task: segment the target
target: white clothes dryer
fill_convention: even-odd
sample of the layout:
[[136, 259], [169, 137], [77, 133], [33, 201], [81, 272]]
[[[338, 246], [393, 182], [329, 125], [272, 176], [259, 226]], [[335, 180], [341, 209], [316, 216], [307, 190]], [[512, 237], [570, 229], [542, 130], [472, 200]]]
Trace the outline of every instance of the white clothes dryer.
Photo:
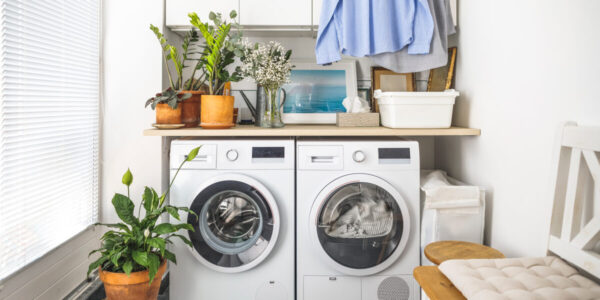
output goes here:
[[[238, 140], [222, 139], [218, 140], [176, 140], [172, 142], [170, 157], [171, 179], [191, 149], [201, 146], [199, 153], [193, 161], [185, 163], [173, 185], [170, 196], [170, 205], [188, 207], [199, 216], [182, 215], [181, 220], [192, 225], [196, 231], [186, 233], [193, 244], [193, 248], [179, 242], [169, 247], [177, 256], [177, 264], [170, 264], [170, 297], [177, 300], [196, 299], [226, 300], [237, 299], [280, 300], [294, 299], [294, 160], [295, 156], [294, 139], [255, 140], [251, 139]], [[179, 222], [171, 217], [173, 223]]]
[[420, 201], [419, 194], [419, 148], [417, 142], [396, 140], [298, 140], [297, 148], [297, 300], [411, 300], [420, 299], [420, 289], [412, 275], [413, 269], [420, 265], [419, 238]]

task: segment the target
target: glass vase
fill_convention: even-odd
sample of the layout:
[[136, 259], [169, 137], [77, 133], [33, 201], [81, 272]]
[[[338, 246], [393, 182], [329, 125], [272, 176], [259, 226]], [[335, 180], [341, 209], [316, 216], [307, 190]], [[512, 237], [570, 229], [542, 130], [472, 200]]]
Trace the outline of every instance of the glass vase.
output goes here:
[[278, 87], [276, 88], [270, 88], [264, 87], [264, 98], [261, 104], [265, 105], [260, 124], [260, 127], [271, 128], [280, 128], [285, 126], [281, 119], [281, 106], [285, 98], [285, 93], [282, 97], [282, 89]]

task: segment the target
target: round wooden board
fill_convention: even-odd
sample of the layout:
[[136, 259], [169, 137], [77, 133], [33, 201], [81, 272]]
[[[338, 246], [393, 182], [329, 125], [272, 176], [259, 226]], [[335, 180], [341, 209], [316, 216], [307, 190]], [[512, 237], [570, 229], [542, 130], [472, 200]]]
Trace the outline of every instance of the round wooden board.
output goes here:
[[425, 256], [432, 262], [437, 265], [438, 265], [447, 260], [454, 259], [488, 259], [505, 258], [504, 254], [493, 248], [479, 244], [460, 241], [440, 241], [428, 244], [425, 248], [424, 251]]

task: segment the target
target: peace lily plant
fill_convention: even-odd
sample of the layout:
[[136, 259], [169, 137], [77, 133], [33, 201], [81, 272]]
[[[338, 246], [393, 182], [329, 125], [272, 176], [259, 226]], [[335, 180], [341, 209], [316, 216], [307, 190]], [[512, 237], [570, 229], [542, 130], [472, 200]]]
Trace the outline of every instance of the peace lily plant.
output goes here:
[[[134, 213], [135, 205], [130, 196], [129, 190], [133, 180], [132, 174], [129, 169], [122, 177], [122, 182], [127, 188], [127, 195], [116, 193], [112, 199], [112, 203], [118, 216], [122, 222], [110, 224], [98, 223], [94, 225], [101, 225], [111, 228], [99, 239], [103, 242], [100, 247], [89, 254], [100, 253], [100, 257], [89, 265], [88, 274], [94, 270], [100, 268], [100, 272], [124, 273], [129, 277], [135, 272], [148, 271], [147, 286], [151, 286], [160, 266], [167, 260], [176, 263], [176, 255], [167, 249], [167, 245], [172, 243], [172, 239], [177, 238], [181, 240], [187, 245], [192, 246], [191, 242], [183, 235], [177, 234], [181, 230], [195, 231], [193, 227], [185, 222], [180, 224], [162, 223], [156, 224], [160, 217], [167, 213], [175, 219], [180, 220], [179, 212], [183, 211], [196, 216], [194, 212], [185, 207], [178, 207], [167, 205], [165, 201], [180, 169], [186, 162], [191, 161], [197, 156], [200, 146], [191, 150], [186, 159], [181, 163], [166, 192], [159, 196], [155, 189], [146, 186], [142, 196], [142, 201], [138, 209], [136, 217]], [[117, 297], [131, 297], [133, 295], [122, 295]], [[109, 285], [105, 283], [105, 287], [108, 291]], [[144, 210], [143, 217], [141, 212], [142, 206]]]

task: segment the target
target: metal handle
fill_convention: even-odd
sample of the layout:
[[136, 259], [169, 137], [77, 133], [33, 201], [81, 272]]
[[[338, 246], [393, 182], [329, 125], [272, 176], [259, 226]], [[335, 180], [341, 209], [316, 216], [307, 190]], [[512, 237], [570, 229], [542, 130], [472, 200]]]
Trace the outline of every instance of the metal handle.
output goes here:
[[338, 278], [331, 276], [333, 277], [329, 277], [329, 280], [332, 281], [336, 281], [337, 279]]

